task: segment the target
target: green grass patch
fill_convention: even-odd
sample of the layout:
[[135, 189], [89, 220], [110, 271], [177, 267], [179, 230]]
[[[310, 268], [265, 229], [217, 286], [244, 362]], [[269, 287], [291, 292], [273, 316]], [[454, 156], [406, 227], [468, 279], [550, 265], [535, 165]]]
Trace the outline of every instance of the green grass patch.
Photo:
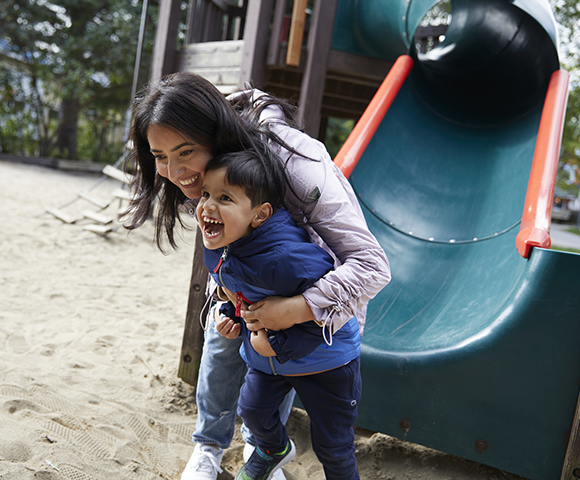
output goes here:
[[551, 248], [551, 250], [555, 250], [567, 252], [572, 253], [576, 253], [580, 254], [580, 250], [578, 249], [571, 248], [565, 247], [561, 247], [556, 245], [552, 245]]
[[580, 235], [580, 228], [576, 227], [570, 227], [564, 230], [567, 232], [573, 233], [579, 235]]

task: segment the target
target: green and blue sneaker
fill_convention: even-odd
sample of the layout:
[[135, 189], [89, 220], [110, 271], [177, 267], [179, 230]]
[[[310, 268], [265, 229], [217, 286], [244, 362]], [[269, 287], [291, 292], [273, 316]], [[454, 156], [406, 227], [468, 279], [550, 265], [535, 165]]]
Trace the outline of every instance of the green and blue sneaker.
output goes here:
[[294, 458], [296, 451], [294, 443], [289, 440], [284, 450], [279, 453], [272, 454], [267, 450], [257, 447], [256, 448], [246, 463], [238, 473], [234, 480], [270, 480], [275, 472], [280, 469]]

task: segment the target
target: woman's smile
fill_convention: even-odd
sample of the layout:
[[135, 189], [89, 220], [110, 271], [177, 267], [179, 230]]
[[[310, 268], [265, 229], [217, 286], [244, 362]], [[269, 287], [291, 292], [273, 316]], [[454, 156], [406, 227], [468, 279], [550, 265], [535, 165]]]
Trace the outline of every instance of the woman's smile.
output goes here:
[[199, 198], [201, 194], [201, 186], [205, 169], [209, 161], [213, 156], [211, 147], [201, 145], [194, 142], [181, 132], [159, 125], [155, 124], [148, 128], [147, 135], [151, 152], [155, 160], [157, 171], [159, 175], [171, 181], [189, 198]]
[[200, 176], [200, 174], [198, 174], [188, 179], [183, 180], [179, 180], [179, 182], [182, 186], [187, 187], [191, 186], [192, 185], [197, 181]]

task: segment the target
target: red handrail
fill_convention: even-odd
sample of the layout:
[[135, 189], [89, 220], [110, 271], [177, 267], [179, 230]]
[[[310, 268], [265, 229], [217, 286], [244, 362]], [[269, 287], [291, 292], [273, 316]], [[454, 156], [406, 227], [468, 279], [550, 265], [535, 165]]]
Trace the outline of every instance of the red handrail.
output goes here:
[[349, 177], [398, 93], [413, 67], [413, 61], [410, 56], [402, 55], [396, 61], [351, 133], [334, 159], [335, 163], [347, 178]]
[[533, 247], [550, 248], [551, 244], [550, 234], [551, 214], [560, 150], [561, 141], [568, 94], [569, 74], [564, 70], [559, 70], [552, 73], [541, 117], [528, 186], [525, 199], [525, 203], [519, 232], [516, 238], [516, 247], [520, 255], [525, 258], [529, 258]]

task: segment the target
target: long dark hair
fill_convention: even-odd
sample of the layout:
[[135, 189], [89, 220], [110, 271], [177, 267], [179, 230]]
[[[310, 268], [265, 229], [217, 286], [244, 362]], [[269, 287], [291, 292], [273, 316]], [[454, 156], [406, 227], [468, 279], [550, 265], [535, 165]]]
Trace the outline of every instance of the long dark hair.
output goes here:
[[130, 219], [125, 227], [130, 230], [139, 227], [152, 215], [154, 200], [158, 201], [155, 234], [156, 245], [162, 250], [162, 242], [164, 235], [173, 249], [177, 248], [174, 231], [177, 222], [184, 227], [177, 207], [187, 199], [180, 189], [167, 179], [158, 175], [147, 136], [148, 128], [153, 125], [163, 126], [181, 133], [195, 143], [212, 149], [213, 156], [250, 149], [261, 152], [268, 142], [275, 142], [295, 154], [300, 154], [285, 143], [271, 131], [267, 123], [260, 123], [259, 119], [261, 112], [272, 104], [281, 108], [286, 122], [294, 128], [299, 128], [295, 121], [295, 108], [286, 102], [265, 94], [256, 103], [252, 97], [252, 93], [240, 94], [231, 102], [208, 81], [194, 73], [180, 72], [165, 77], [158, 82], [152, 83], [136, 97], [131, 135], [132, 148], [124, 168], [135, 174], [132, 186], [133, 196], [128, 208], [120, 217]]

